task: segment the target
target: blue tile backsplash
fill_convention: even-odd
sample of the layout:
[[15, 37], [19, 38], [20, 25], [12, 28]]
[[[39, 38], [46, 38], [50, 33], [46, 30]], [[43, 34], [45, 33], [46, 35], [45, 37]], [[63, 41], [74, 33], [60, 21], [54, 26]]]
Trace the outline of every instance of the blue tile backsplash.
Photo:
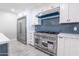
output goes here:
[[[59, 32], [64, 33], [68, 33], [79, 34], [79, 23], [73, 23], [63, 24], [59, 24], [59, 17], [56, 18], [45, 20], [40, 21], [43, 23], [40, 25], [36, 25], [35, 28], [36, 32], [44, 31], [47, 32], [57, 32], [61, 33]], [[74, 27], [78, 28], [76, 29], [78, 30], [74, 31]]]

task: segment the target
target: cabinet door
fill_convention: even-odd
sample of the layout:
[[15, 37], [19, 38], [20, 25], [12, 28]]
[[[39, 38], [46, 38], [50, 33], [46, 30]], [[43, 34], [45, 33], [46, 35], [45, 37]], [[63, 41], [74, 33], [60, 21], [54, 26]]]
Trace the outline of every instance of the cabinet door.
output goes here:
[[79, 39], [69, 39], [71, 40], [70, 53], [71, 56], [79, 56]]
[[66, 38], [65, 36], [64, 41], [64, 56], [70, 56], [70, 52], [71, 50], [70, 51], [71, 45], [71, 39], [70, 38]]
[[[39, 14], [38, 13], [42, 12], [40, 10], [36, 10], [32, 12], [31, 15], [32, 20], [31, 21], [32, 25], [41, 25], [41, 20], [37, 17], [35, 16]], [[36, 13], [36, 11], [37, 11], [37, 12]]]
[[70, 22], [79, 22], [79, 3], [70, 3], [69, 6], [69, 16]]
[[68, 11], [69, 13], [68, 8], [68, 4], [66, 3], [62, 4], [60, 4], [60, 23], [65, 23], [69, 22], [69, 20], [68, 15], [69, 17]]
[[70, 54], [70, 39], [68, 38], [61, 37], [58, 39], [58, 43], [57, 54], [59, 56], [69, 56]]
[[79, 56], [79, 39], [77, 39], [62, 37], [64, 38], [60, 38], [59, 37], [58, 42], [57, 55], [60, 56]]
[[64, 54], [64, 38], [63, 37], [59, 37], [58, 39], [57, 48], [57, 56], [63, 56]]
[[67, 38], [65, 38], [64, 41], [65, 41], [64, 46], [64, 56], [79, 56], [79, 39]]

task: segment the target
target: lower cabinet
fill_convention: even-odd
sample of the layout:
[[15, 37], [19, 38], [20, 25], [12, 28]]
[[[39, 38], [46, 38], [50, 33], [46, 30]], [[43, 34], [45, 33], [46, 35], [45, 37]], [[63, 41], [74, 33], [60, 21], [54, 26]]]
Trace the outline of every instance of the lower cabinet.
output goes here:
[[73, 54], [70, 54], [70, 49], [71, 51], [70, 47], [71, 49], [71, 40], [73, 39], [69, 38], [63, 38], [64, 40], [64, 48], [63, 46], [64, 50], [64, 56], [69, 56]]
[[70, 39], [70, 55], [75, 56], [79, 56], [79, 39]]
[[64, 41], [63, 37], [59, 37], [58, 39], [57, 46], [57, 56], [63, 56], [64, 54]]
[[61, 39], [61, 36], [58, 40], [58, 44], [57, 53], [58, 56], [79, 56], [79, 39], [77, 38], [70, 38], [62, 37]]
[[8, 43], [4, 44], [1, 44], [0, 47], [0, 56], [8, 56]]

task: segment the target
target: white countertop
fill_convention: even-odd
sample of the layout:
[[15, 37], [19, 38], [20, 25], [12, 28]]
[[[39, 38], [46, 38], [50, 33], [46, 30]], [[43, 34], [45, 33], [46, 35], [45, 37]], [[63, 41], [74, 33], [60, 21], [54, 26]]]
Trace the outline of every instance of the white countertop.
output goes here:
[[0, 33], [0, 44], [10, 43], [8, 42], [11, 40], [7, 38], [4, 34]]
[[79, 34], [73, 34], [65, 33], [62, 33], [58, 34], [58, 37], [63, 37], [70, 38], [74, 38], [79, 39]]

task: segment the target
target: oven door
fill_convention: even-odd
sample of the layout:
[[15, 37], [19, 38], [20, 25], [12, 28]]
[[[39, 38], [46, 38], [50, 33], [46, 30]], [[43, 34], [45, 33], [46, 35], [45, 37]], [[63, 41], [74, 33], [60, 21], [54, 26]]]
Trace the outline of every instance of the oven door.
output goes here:
[[50, 41], [46, 42], [48, 43], [48, 51], [53, 52], [51, 53], [56, 53], [56, 42], [54, 41]]
[[41, 40], [39, 36], [37, 35], [35, 35], [34, 45], [37, 46], [41, 47]]
[[35, 38], [35, 44], [38, 45], [39, 45], [40, 41], [40, 39], [39, 38]]
[[48, 43], [46, 41], [42, 41], [42, 48], [47, 50], [48, 48]]
[[41, 45], [43, 49], [47, 49], [46, 50], [48, 49], [48, 45], [47, 40], [48, 42], [48, 37], [44, 35], [41, 37], [41, 44], [43, 45]]

